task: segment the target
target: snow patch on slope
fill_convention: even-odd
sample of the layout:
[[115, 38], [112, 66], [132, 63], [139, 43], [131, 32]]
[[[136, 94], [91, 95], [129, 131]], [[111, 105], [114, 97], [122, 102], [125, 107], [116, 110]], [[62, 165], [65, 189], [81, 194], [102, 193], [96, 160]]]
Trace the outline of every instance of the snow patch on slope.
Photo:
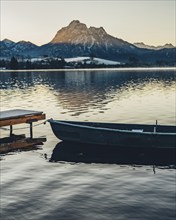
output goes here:
[[115, 61], [108, 60], [99, 58], [95, 58], [91, 59], [90, 57], [75, 57], [73, 58], [65, 58], [65, 60], [67, 63], [74, 62], [82, 62], [82, 63], [86, 62], [88, 64], [93, 63], [98, 64], [113, 65], [118, 65], [122, 64], [122, 63]]

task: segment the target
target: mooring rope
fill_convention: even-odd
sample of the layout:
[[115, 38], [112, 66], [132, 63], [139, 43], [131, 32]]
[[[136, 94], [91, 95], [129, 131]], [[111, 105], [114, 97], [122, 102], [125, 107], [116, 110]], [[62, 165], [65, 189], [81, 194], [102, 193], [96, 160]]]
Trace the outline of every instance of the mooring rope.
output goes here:
[[[32, 125], [32, 127], [36, 127], [43, 124], [47, 124], [45, 123], [50, 119], [48, 119], [43, 122], [39, 123], [35, 125]], [[24, 126], [26, 127], [14, 128], [12, 129], [14, 130], [18, 130], [27, 129], [30, 127], [28, 126]], [[5, 130], [10, 130], [10, 128], [8, 128], [0, 127], [0, 129]]]

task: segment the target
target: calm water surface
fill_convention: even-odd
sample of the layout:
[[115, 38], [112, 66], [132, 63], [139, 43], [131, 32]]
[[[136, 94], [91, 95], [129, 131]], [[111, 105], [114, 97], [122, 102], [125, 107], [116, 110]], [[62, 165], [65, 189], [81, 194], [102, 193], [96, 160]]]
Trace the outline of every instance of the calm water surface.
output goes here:
[[[47, 122], [46, 126], [42, 124], [34, 128], [34, 137], [46, 136], [47, 140], [41, 147], [32, 150], [11, 152], [0, 157], [1, 175], [1, 204], [0, 208], [1, 214], [0, 219], [5, 220], [46, 220], [50, 219], [87, 220], [121, 220], [125, 219], [144, 220], [176, 220], [176, 169], [175, 152], [147, 151], [127, 151], [110, 148], [102, 148], [91, 146], [68, 145], [55, 138]], [[0, 86], [1, 110], [6, 110], [19, 108], [43, 111], [48, 118], [87, 121], [115, 122], [138, 123], [155, 124], [155, 119], [160, 124], [176, 125], [176, 112], [175, 105], [176, 95], [175, 70], [160, 70], [152, 69], [140, 70], [134, 69], [132, 70], [111, 70], [57, 71], [7, 72], [0, 72]], [[19, 130], [15, 130], [15, 134], [29, 133], [29, 127]], [[2, 137], [7, 136], [9, 131], [0, 130]], [[14, 128], [22, 128], [27, 125], [19, 125]]]

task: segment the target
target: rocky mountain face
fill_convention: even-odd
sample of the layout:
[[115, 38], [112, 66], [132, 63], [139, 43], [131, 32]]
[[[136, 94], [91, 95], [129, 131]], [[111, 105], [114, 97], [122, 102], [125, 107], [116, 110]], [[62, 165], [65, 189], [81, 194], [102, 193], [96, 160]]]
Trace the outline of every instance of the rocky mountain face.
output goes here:
[[30, 42], [22, 41], [15, 43], [7, 39], [0, 41], [1, 57], [10, 57], [14, 55], [19, 55], [27, 57], [39, 57], [43, 56], [56, 57], [68, 58], [80, 56], [86, 56], [96, 57], [104, 59], [112, 60], [125, 63], [129, 62], [138, 63], [145, 63], [154, 64], [159, 61], [170, 63], [175, 62], [176, 48], [169, 45], [165, 45], [164, 48], [150, 48], [144, 45], [140, 44], [132, 44], [121, 39], [114, 37], [110, 35], [105, 31], [103, 27], [98, 28], [94, 27], [88, 27], [84, 24], [77, 20], [73, 20], [68, 26], [61, 28], [50, 42], [44, 45], [40, 46], [35, 45]]
[[106, 32], [102, 27], [98, 28], [92, 27], [87, 28], [85, 24], [78, 22], [80, 21], [75, 20], [70, 23], [67, 27], [65, 27], [58, 31], [54, 38], [48, 44], [44, 45], [40, 48], [40, 54], [45, 53], [51, 56], [71, 57], [80, 56], [93, 56], [108, 59], [123, 61], [127, 54], [132, 53], [133, 55], [134, 50], [138, 50], [138, 48], [131, 44], [120, 39], [114, 37], [106, 33]]
[[[97, 28], [93, 27], [87, 28], [86, 24], [81, 23], [77, 20], [71, 22], [68, 26], [63, 28], [57, 32], [56, 36], [54, 37], [50, 43], [54, 44], [65, 43], [75, 45], [82, 45], [85, 47], [89, 47], [90, 49], [95, 46], [102, 47], [102, 46], [106, 48], [107, 51], [109, 47], [115, 46], [115, 45], [119, 47], [129, 46], [129, 43], [126, 42], [120, 39], [119, 39], [107, 34], [103, 27]], [[134, 47], [133, 45], [130, 46]]]

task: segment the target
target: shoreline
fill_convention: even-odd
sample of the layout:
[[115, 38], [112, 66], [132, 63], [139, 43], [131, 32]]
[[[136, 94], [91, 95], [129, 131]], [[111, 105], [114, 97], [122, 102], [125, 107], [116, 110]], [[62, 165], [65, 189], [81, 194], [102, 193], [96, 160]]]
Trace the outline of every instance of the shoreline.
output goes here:
[[65, 71], [63, 72], [70, 71], [74, 71], [72, 72], [79, 71], [105, 71], [109, 70], [114, 71], [127, 71], [127, 70], [131, 71], [152, 70], [176, 70], [176, 67], [122, 67], [118, 68], [83, 68], [73, 69], [75, 68], [69, 69], [19, 69], [15, 70], [9, 69], [0, 69], [0, 72], [30, 72], [32, 71], [37, 72], [41, 72], [41, 71], [45, 72], [49, 71], [52, 72], [56, 72], [56, 71], [60, 72]]

